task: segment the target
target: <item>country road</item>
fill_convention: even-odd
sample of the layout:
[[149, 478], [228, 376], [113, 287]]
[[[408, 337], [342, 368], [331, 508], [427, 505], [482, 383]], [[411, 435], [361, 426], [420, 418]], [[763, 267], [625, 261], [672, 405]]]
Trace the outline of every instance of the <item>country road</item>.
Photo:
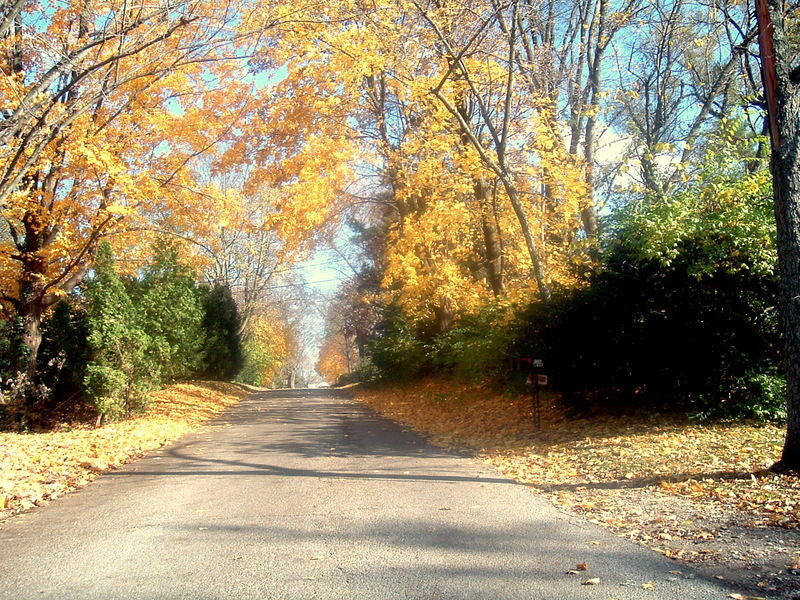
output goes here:
[[[335, 391], [303, 390], [256, 393], [198, 432], [101, 478], [86, 488], [44, 507], [8, 520], [0, 529], [0, 599], [90, 599], [429, 599], [532, 600], [609, 599], [725, 599], [729, 591], [717, 581], [672, 574], [676, 563], [562, 513], [521, 485], [515, 484], [480, 462], [437, 449], [419, 437]], [[567, 574], [579, 563], [588, 563], [589, 571]], [[599, 578], [597, 585], [581, 585], [589, 578]]]

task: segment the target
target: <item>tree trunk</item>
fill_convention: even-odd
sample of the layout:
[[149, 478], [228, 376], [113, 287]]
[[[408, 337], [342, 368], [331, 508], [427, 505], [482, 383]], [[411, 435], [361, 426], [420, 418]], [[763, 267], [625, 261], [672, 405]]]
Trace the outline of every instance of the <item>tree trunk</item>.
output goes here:
[[453, 312], [450, 303], [447, 299], [443, 299], [440, 303], [434, 310], [437, 334], [445, 333], [451, 329], [453, 325]]
[[503, 269], [503, 259], [499, 236], [492, 210], [488, 186], [484, 179], [475, 180], [474, 186], [475, 196], [480, 206], [481, 224], [484, 241], [487, 278], [495, 297], [502, 295], [505, 289]]
[[42, 340], [41, 323], [43, 309], [38, 302], [29, 307], [29, 312], [23, 315], [23, 343], [27, 352], [20, 357], [19, 371], [25, 371], [28, 382], [33, 382], [37, 373], [38, 365], [38, 355]]
[[[580, 212], [581, 219], [585, 233], [588, 238], [597, 237], [598, 223], [594, 200], [594, 164], [595, 158], [594, 153], [596, 144], [595, 133], [595, 128], [597, 120], [597, 110], [596, 105], [600, 102], [601, 82], [601, 70], [603, 62], [603, 55], [608, 44], [606, 26], [606, 21], [608, 10], [608, 0], [600, 0], [598, 6], [598, 23], [593, 54], [589, 69], [588, 85], [590, 90], [589, 101], [589, 109], [585, 127], [584, 140], [585, 175], [588, 188], [589, 202]], [[594, 259], [598, 258], [595, 253]]]
[[531, 273], [537, 285], [540, 298], [545, 301], [551, 300], [551, 292], [546, 279], [544, 265], [540, 254], [538, 245], [533, 236], [528, 218], [515, 185], [510, 180], [508, 176], [501, 179], [518, 220], [526, 245], [531, 261]]
[[769, 111], [770, 128], [772, 141], [771, 169], [773, 181], [774, 204], [777, 227], [777, 248], [781, 284], [780, 301], [785, 353], [785, 367], [787, 378], [787, 431], [781, 460], [773, 467], [780, 470], [800, 470], [800, 76], [789, 62], [791, 54], [784, 21], [788, 9], [782, 0], [757, 0], [757, 12], [759, 19], [759, 41], [761, 49], [762, 72]]
[[41, 326], [42, 317], [46, 308], [43, 282], [46, 271], [46, 264], [40, 253], [42, 245], [42, 229], [36, 216], [30, 213], [24, 217], [25, 231], [24, 242], [16, 245], [21, 252], [21, 271], [19, 279], [20, 296], [16, 304], [18, 314], [23, 322], [23, 342], [25, 351], [18, 357], [17, 366], [19, 371], [25, 373], [29, 382], [34, 382], [37, 373], [38, 363], [38, 354], [42, 339]]

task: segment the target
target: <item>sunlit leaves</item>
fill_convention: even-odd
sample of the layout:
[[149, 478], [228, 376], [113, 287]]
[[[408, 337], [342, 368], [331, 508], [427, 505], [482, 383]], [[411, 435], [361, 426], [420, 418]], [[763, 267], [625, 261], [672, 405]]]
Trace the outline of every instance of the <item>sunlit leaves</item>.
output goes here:
[[795, 476], [770, 474], [765, 471], [779, 456], [783, 434], [781, 426], [772, 425], [730, 424], [703, 425], [673, 417], [596, 417], [589, 419], [567, 419], [545, 399], [541, 431], [534, 428], [529, 397], [511, 398], [478, 386], [465, 386], [430, 379], [410, 387], [357, 392], [359, 398], [382, 413], [406, 423], [431, 436], [436, 443], [446, 447], [471, 449], [512, 477], [548, 492], [551, 500], [624, 532], [637, 528], [632, 520], [646, 516], [625, 504], [621, 490], [633, 488], [681, 496], [698, 503], [747, 512], [760, 522], [788, 527], [800, 526], [800, 483]]
[[771, 176], [766, 168], [751, 170], [747, 164], [757, 159], [748, 158], [749, 147], [739, 136], [740, 124], [735, 121], [722, 121], [716, 136], [710, 141], [702, 163], [683, 190], [662, 198], [649, 200], [627, 208], [621, 220], [643, 258], [656, 258], [668, 266], [691, 246], [698, 248], [689, 267], [693, 275], [701, 277], [719, 270], [731, 273], [747, 270], [764, 275], [774, 274], [777, 259], [773, 210]]
[[115, 468], [138, 457], [144, 452], [157, 448], [177, 438], [244, 397], [246, 393], [235, 386], [218, 383], [176, 385], [152, 394], [149, 408], [145, 414], [134, 419], [97, 428], [79, 426], [46, 433], [0, 433], [0, 518], [56, 498], [71, 490], [84, 485], [106, 470]]

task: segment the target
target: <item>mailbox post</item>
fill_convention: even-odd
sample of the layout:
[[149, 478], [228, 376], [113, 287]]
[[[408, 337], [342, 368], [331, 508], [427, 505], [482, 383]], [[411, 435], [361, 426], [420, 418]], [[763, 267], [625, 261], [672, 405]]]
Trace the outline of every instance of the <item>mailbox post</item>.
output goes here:
[[543, 373], [544, 367], [544, 360], [541, 356], [529, 355], [515, 355], [512, 359], [512, 370], [518, 372], [527, 374], [525, 385], [531, 396], [532, 413], [534, 424], [537, 429], [541, 428], [540, 387], [548, 384], [548, 379], [547, 375]]

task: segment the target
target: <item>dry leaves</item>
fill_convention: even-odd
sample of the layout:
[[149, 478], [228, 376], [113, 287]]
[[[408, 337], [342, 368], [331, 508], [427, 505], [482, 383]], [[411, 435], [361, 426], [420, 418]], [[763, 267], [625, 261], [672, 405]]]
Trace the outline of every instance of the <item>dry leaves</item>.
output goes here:
[[[615, 530], [637, 517], [635, 507], [623, 510], [615, 502], [615, 490], [636, 488], [650, 491], [651, 495], [668, 494], [751, 514], [757, 523], [793, 527], [800, 525], [800, 481], [796, 476], [772, 474], [765, 470], [779, 457], [784, 429], [773, 425], [735, 424], [701, 424], [677, 417], [659, 416], [565, 419], [552, 402], [543, 401], [541, 430], [534, 429], [530, 401], [496, 394], [481, 386], [460, 386], [440, 380], [428, 380], [409, 387], [356, 391], [357, 398], [384, 414], [408, 424], [431, 437], [440, 446], [473, 450], [511, 477], [544, 490], [554, 502], [581, 513]], [[715, 535], [678, 520], [644, 543], [684, 536], [707, 540]]]
[[45, 433], [0, 433], [0, 519], [35, 506], [41, 505], [89, 482], [103, 472], [131, 461], [145, 452], [159, 447], [178, 438], [248, 394], [234, 385], [215, 382], [197, 383], [175, 385], [151, 394], [151, 402], [145, 414], [126, 421], [97, 428], [82, 426]]

